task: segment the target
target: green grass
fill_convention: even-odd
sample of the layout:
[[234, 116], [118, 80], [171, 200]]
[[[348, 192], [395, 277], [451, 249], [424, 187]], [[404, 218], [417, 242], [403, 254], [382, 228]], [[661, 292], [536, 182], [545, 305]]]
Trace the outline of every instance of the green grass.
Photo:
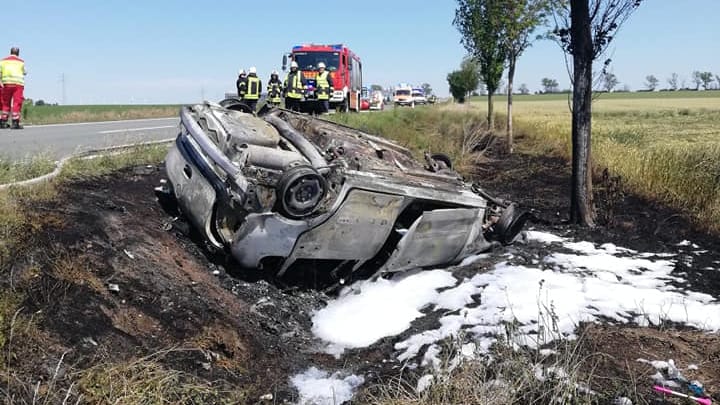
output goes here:
[[[689, 215], [700, 227], [720, 233], [720, 124], [720, 91], [683, 92], [615, 93], [602, 94], [593, 104], [592, 152], [595, 169], [608, 168], [613, 175], [621, 176], [626, 188], [648, 198], [661, 201]], [[417, 152], [426, 150], [448, 152], [468, 175], [472, 170], [473, 157], [462, 149], [468, 138], [476, 141], [486, 114], [486, 97], [476, 97], [464, 105], [449, 103], [413, 109], [396, 109], [377, 113], [336, 115], [331, 119], [393, 139]], [[527, 153], [556, 155], [569, 159], [571, 155], [571, 115], [566, 94], [518, 96], [514, 98], [514, 128], [517, 135], [524, 135], [525, 139], [518, 145], [519, 150]], [[503, 125], [506, 106], [504, 97], [496, 97], [494, 108], [497, 114], [496, 125]], [[500, 127], [496, 132], [502, 134], [504, 130]]]
[[55, 168], [55, 163], [50, 159], [42, 155], [38, 155], [29, 159], [16, 161], [16, 160], [0, 160], [0, 184], [21, 181], [37, 177], [51, 172]]
[[37, 106], [25, 105], [23, 109], [23, 123], [28, 124], [48, 124], [105, 121], [150, 118], [174, 117], [178, 115], [180, 105], [71, 105], [55, 106], [49, 105]]

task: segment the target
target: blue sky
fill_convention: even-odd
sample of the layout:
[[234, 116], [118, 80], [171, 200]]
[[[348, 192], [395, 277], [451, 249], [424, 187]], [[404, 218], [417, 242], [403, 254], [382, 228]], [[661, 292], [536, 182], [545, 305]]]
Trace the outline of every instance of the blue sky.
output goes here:
[[[458, 67], [465, 51], [459, 42], [460, 36], [452, 24], [456, 2], [451, 0], [416, 1], [398, 0], [348, 2], [230, 1], [199, 2], [182, 0], [127, 1], [107, 0], [23, 0], [3, 3], [4, 15], [0, 47], [19, 46], [28, 68], [26, 97], [62, 103], [62, 76], [65, 80], [65, 104], [146, 103], [190, 103], [205, 98], [214, 101], [233, 89], [238, 69], [256, 66], [262, 79], [266, 80], [271, 70], [280, 68], [282, 54], [299, 43], [345, 43], [362, 58], [365, 84], [430, 83], [437, 94], [443, 96], [448, 94], [446, 74]], [[715, 19], [720, 13], [720, 0], [694, 0], [690, 3], [671, 0], [646, 0], [619, 34], [612, 49], [613, 69], [621, 84], [640, 89], [648, 73], [656, 75], [663, 85], [672, 72], [676, 72], [689, 83], [692, 70], [711, 71], [720, 75], [720, 26]], [[561, 52], [556, 44], [546, 41], [537, 43], [519, 59], [516, 84], [526, 83], [531, 90], [539, 90], [542, 77], [556, 78], [564, 89], [569, 81]]]

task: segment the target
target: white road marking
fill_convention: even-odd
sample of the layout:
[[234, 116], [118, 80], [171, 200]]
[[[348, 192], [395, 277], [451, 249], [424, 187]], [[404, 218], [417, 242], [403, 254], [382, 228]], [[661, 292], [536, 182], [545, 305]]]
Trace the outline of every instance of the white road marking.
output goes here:
[[164, 118], [149, 118], [141, 119], [119, 120], [88, 122], [71, 123], [53, 124], [26, 125], [24, 125], [25, 128], [29, 128], [36, 127], [34, 128], [45, 127], [53, 127], [74, 126], [93, 125], [100, 124], [123, 123], [130, 123], [142, 121], [152, 121], [175, 120], [179, 120], [179, 118], [173, 117], [168, 117]]
[[148, 127], [138, 128], [124, 129], [112, 130], [100, 131], [97, 133], [102, 134], [120, 133], [131, 132], [160, 129], [171, 128], [173, 128], [177, 126], [175, 125], [167, 125], [165, 126]]

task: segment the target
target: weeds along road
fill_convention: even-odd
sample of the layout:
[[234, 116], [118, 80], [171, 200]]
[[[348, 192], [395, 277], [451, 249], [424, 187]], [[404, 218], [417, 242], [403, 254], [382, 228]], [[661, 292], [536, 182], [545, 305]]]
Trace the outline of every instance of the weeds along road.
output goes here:
[[0, 130], [0, 159], [18, 160], [39, 155], [55, 160], [77, 153], [93, 149], [149, 141], [173, 138], [176, 134], [179, 120], [176, 116], [169, 118], [162, 118], [99, 122], [27, 126], [22, 130], [16, 130], [4, 129]]

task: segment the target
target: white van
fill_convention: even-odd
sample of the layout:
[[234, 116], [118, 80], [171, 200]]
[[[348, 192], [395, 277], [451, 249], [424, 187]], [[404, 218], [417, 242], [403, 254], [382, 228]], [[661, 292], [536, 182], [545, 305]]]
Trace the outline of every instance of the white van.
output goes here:
[[412, 94], [412, 87], [399, 87], [394, 90], [393, 99], [395, 106], [409, 106], [414, 107], [415, 103]]

